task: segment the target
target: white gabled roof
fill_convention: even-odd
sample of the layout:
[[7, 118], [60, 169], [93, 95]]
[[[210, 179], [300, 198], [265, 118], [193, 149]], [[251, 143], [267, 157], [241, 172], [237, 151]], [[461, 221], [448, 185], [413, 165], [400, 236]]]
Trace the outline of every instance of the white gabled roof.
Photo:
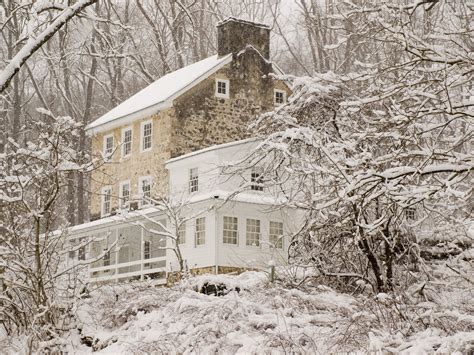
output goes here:
[[87, 126], [86, 130], [94, 133], [114, 128], [127, 123], [138, 118], [142, 118], [151, 115], [161, 109], [167, 108], [172, 106], [172, 101], [181, 94], [208, 77], [214, 73], [226, 64], [232, 62], [232, 53], [220, 58], [216, 55], [210, 57], [175, 71], [164, 76], [140, 91]]

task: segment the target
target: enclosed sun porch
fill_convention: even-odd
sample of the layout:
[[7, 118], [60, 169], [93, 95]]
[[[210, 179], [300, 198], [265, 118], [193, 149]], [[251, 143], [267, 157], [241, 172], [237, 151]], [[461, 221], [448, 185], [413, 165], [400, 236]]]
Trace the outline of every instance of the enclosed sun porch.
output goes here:
[[[143, 211], [137, 216], [132, 215], [125, 218], [121, 216], [115, 216], [73, 227], [70, 232], [70, 251], [67, 259], [69, 264], [81, 262], [89, 265], [88, 272], [88, 282], [93, 282], [137, 280], [147, 278], [157, 279], [166, 284], [166, 238], [163, 234], [166, 228], [166, 217], [161, 215], [158, 211]], [[143, 218], [144, 214], [148, 218]]]

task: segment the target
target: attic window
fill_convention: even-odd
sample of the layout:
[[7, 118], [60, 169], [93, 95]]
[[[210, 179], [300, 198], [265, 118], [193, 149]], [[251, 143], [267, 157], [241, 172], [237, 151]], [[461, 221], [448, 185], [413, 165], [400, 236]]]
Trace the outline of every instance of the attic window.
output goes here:
[[280, 105], [285, 103], [286, 101], [286, 92], [282, 90], [279, 90], [275, 89], [274, 92], [274, 104], [276, 105]]
[[225, 98], [229, 98], [229, 80], [217, 79], [216, 80], [216, 90], [215, 95], [216, 97]]

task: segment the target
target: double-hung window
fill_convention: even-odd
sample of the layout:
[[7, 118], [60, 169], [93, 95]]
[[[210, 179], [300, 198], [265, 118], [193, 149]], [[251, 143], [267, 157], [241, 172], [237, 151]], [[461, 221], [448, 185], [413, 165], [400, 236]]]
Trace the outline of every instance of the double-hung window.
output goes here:
[[191, 168], [189, 171], [189, 191], [190, 193], [197, 192], [199, 189], [199, 181], [198, 168]]
[[259, 247], [260, 245], [261, 230], [260, 225], [260, 220], [256, 219], [247, 219], [246, 222], [246, 245], [249, 246], [255, 246]]
[[251, 172], [251, 186], [250, 186], [252, 191], [263, 191], [263, 169], [259, 167], [254, 167]]
[[102, 217], [110, 215], [111, 211], [111, 191], [112, 191], [110, 186], [107, 186], [102, 188], [101, 195], [101, 213]]
[[223, 219], [223, 243], [228, 244], [232, 244], [237, 245], [238, 243], [238, 221], [237, 217], [224, 216]]
[[270, 221], [269, 230], [269, 241], [272, 246], [276, 248], [283, 248], [283, 224], [282, 222]]
[[414, 221], [415, 219], [415, 215], [416, 209], [412, 207], [409, 207], [405, 209], [405, 216], [408, 221]]
[[129, 127], [122, 130], [122, 148], [121, 153], [122, 158], [126, 157], [130, 155], [132, 150], [132, 129], [133, 128]]
[[147, 240], [148, 241], [144, 241], [144, 245], [143, 256], [144, 259], [150, 259], [151, 257], [151, 241]]
[[150, 205], [151, 203], [151, 177], [147, 176], [148, 177], [141, 177], [139, 180], [139, 187], [140, 203], [140, 207], [144, 207]]
[[120, 183], [120, 196], [119, 194], [120, 200], [120, 206], [123, 210], [123, 208], [127, 208], [128, 203], [130, 200], [130, 181], [124, 181]]
[[195, 220], [195, 245], [197, 246], [206, 244], [205, 243], [205, 217], [200, 217]]
[[105, 159], [109, 158], [113, 154], [114, 146], [114, 138], [112, 134], [104, 136], [104, 157]]
[[229, 98], [229, 80], [221, 79], [216, 79], [216, 87], [215, 96], [221, 98]]
[[178, 244], [185, 244], [186, 242], [186, 222], [184, 221], [179, 225], [178, 232], [178, 236], [177, 234], [178, 240]]
[[274, 92], [274, 104], [278, 106], [279, 105], [284, 104], [286, 101], [286, 92], [282, 90], [275, 89]]
[[110, 266], [111, 262], [111, 259], [110, 250], [107, 250], [104, 255], [103, 260], [103, 266]]
[[152, 121], [145, 121], [147, 122], [142, 122], [141, 127], [141, 152], [151, 150], [152, 146]]

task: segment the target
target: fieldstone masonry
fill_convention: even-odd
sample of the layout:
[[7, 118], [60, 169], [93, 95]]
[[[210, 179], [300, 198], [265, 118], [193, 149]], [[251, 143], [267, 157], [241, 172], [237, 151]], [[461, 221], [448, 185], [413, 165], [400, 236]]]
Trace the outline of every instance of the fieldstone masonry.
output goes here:
[[[168, 176], [164, 167], [166, 160], [214, 145], [243, 139], [252, 135], [247, 129], [250, 122], [260, 114], [274, 109], [274, 89], [285, 90], [288, 96], [292, 93], [284, 83], [272, 77], [273, 67], [269, 59], [269, 28], [264, 25], [256, 24], [231, 18], [218, 25], [218, 54], [222, 56], [233, 52], [233, 61], [174, 100], [173, 107], [133, 124], [133, 145], [131, 159], [120, 160], [120, 152], [115, 153], [111, 163], [92, 174], [91, 219], [100, 218], [101, 199], [100, 192], [101, 187], [111, 185], [113, 193], [112, 208], [118, 207], [118, 181], [130, 180], [133, 192], [137, 192], [139, 176], [151, 175], [154, 183], [152, 193], [156, 195], [167, 194]], [[153, 119], [153, 151], [139, 154], [140, 122]], [[229, 80], [229, 99], [215, 97], [216, 78]], [[93, 141], [93, 151], [102, 151], [104, 134], [98, 134]], [[120, 141], [121, 127], [105, 134], [114, 133], [117, 142]]]

